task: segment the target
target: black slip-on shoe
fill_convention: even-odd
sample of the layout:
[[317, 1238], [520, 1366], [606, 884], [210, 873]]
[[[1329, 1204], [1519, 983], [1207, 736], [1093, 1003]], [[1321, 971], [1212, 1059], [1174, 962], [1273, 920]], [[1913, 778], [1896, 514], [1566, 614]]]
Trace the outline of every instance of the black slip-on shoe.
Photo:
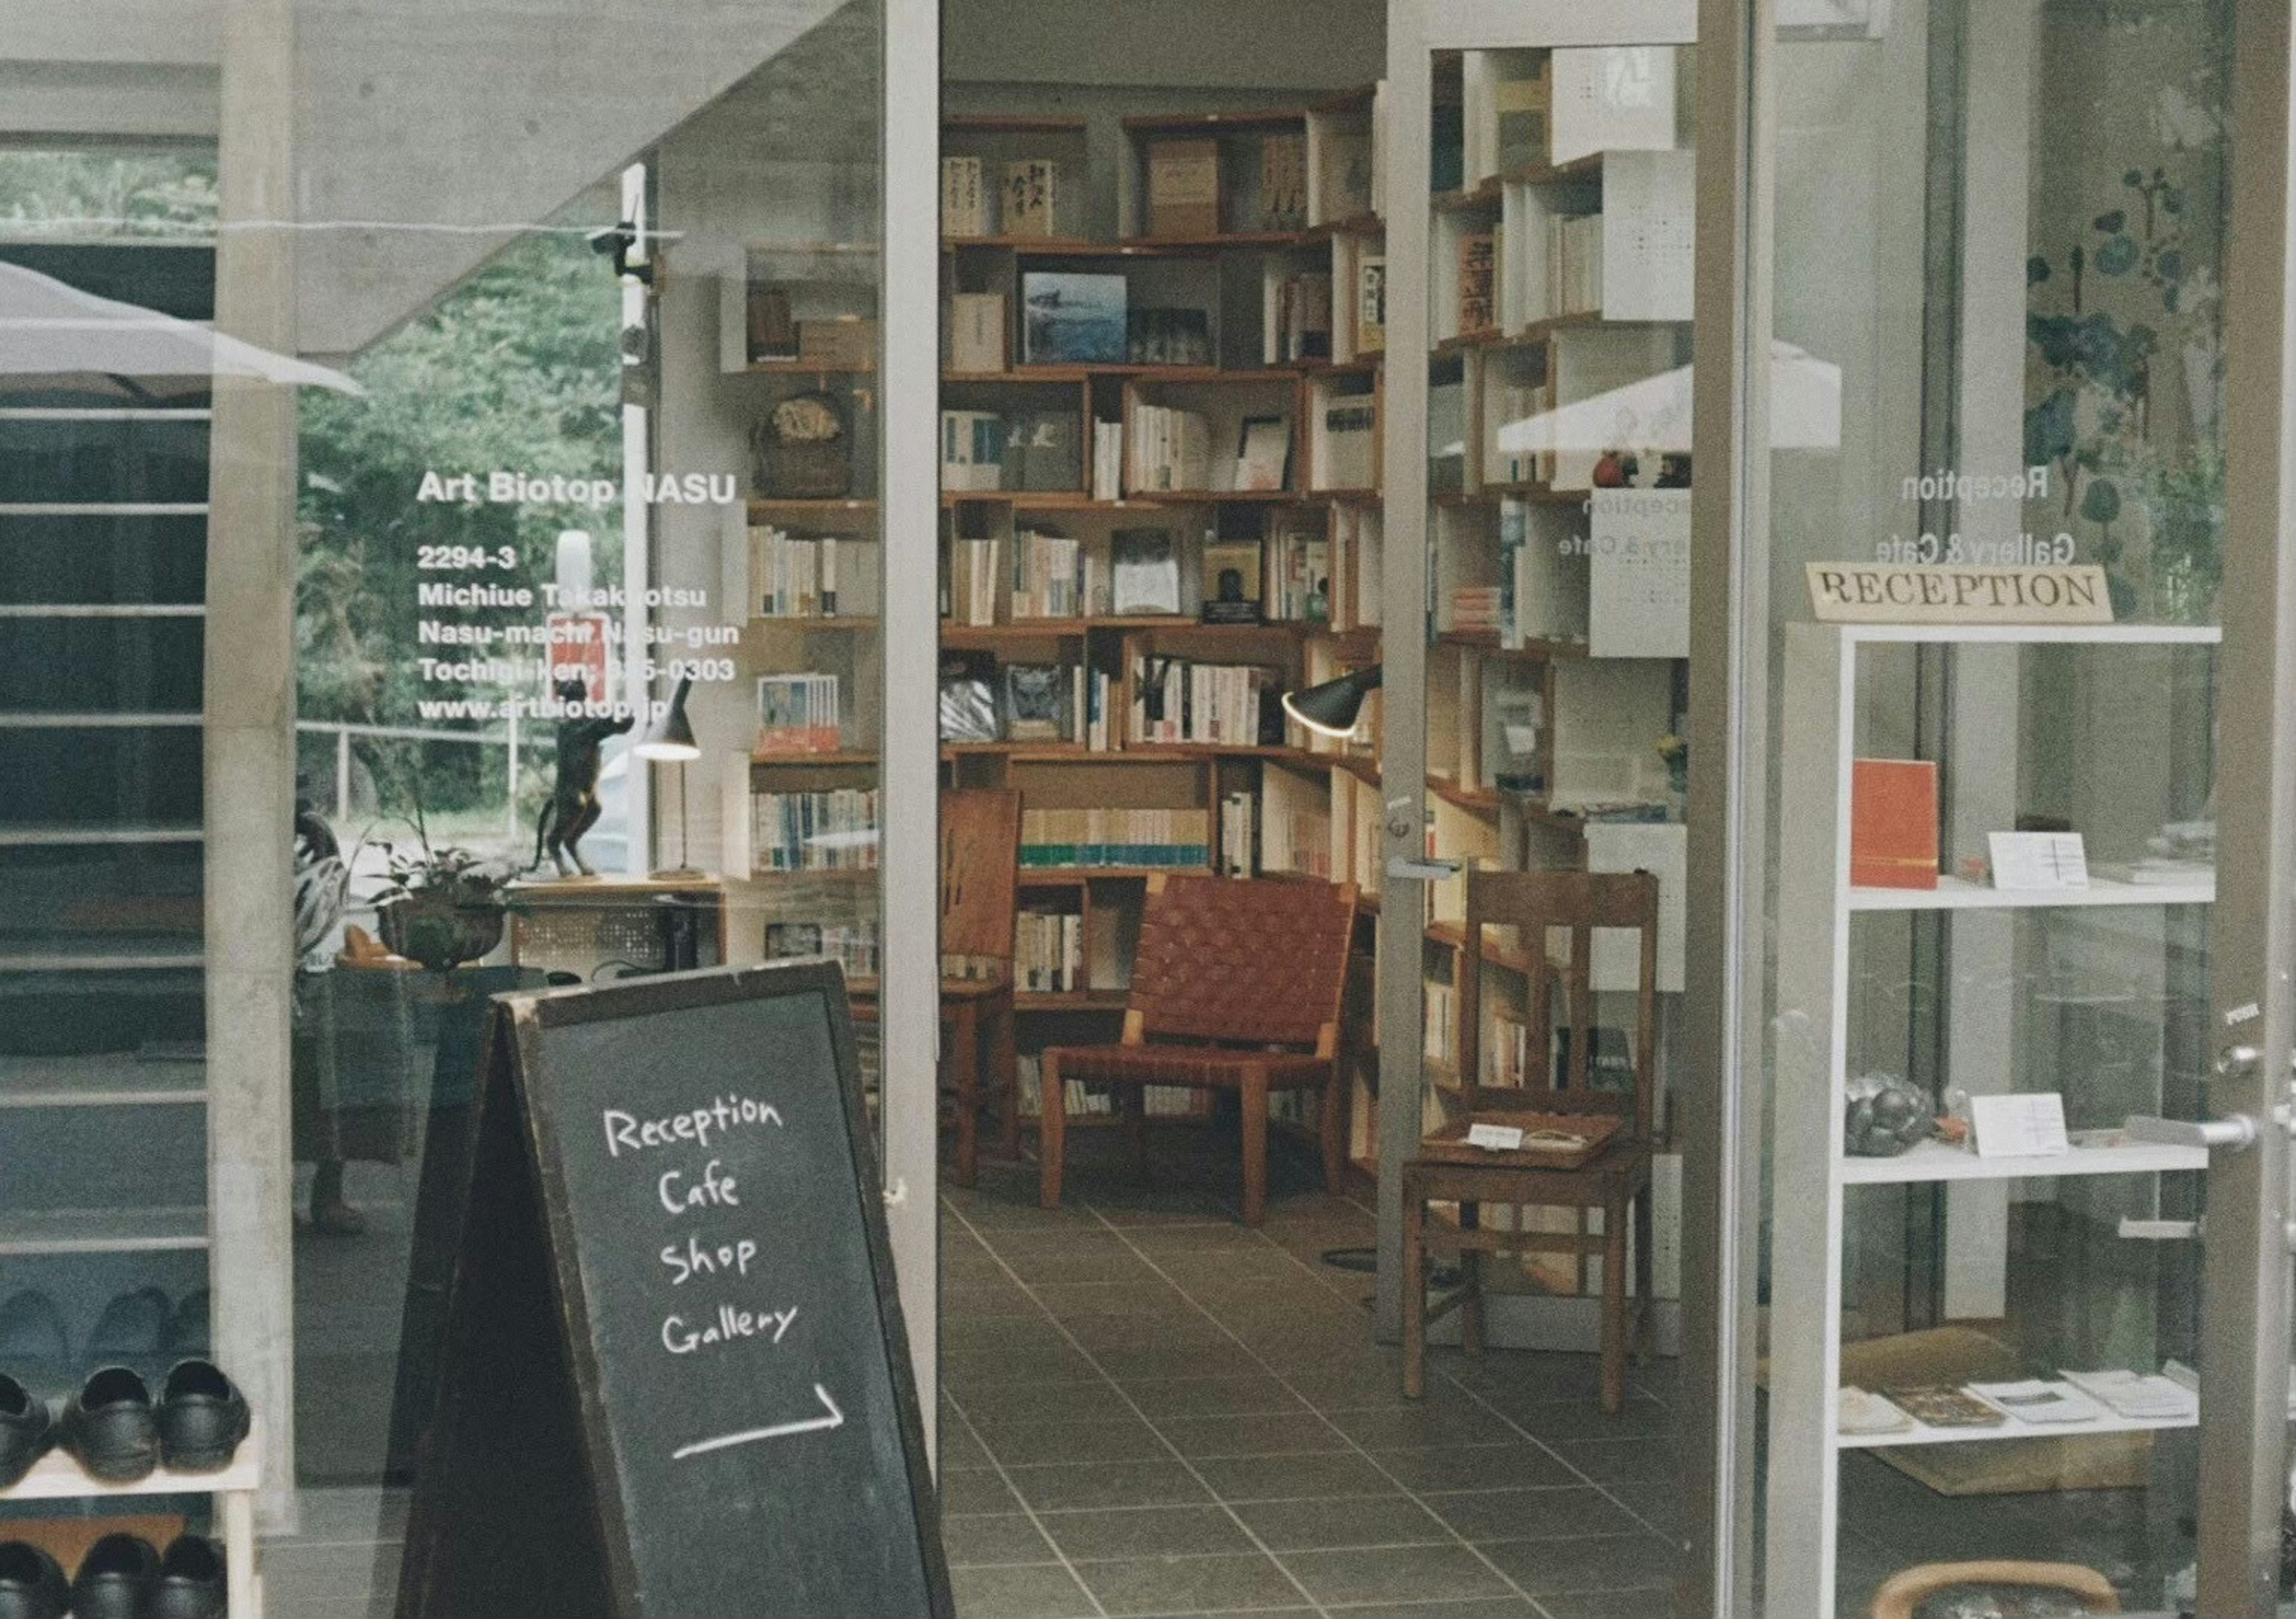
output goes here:
[[184, 1535], [172, 1541], [160, 1559], [160, 1575], [148, 1612], [149, 1619], [223, 1619], [226, 1610], [226, 1575], [222, 1549], [216, 1541], [204, 1537]]
[[54, 1443], [51, 1414], [45, 1401], [30, 1394], [16, 1378], [0, 1373], [0, 1490], [15, 1484]]
[[156, 1414], [163, 1461], [171, 1469], [193, 1472], [213, 1471], [226, 1467], [250, 1430], [250, 1410], [244, 1397], [226, 1376], [207, 1360], [187, 1359], [172, 1367], [164, 1382]]
[[130, 1360], [158, 1356], [166, 1353], [173, 1309], [166, 1294], [157, 1288], [149, 1286], [117, 1296], [107, 1304], [89, 1337], [86, 1353], [88, 1360]]
[[133, 1483], [148, 1476], [156, 1466], [160, 1448], [154, 1410], [144, 1379], [129, 1369], [114, 1366], [95, 1371], [66, 1404], [57, 1440], [94, 1477], [107, 1483]]
[[71, 1582], [71, 1612], [75, 1619], [143, 1619], [150, 1612], [160, 1566], [160, 1556], [149, 1541], [137, 1535], [124, 1533], [109, 1534], [97, 1541], [84, 1556]]
[[71, 1591], [61, 1567], [46, 1550], [28, 1541], [0, 1541], [0, 1619], [62, 1619], [68, 1609]]
[[41, 1362], [62, 1364], [70, 1358], [62, 1314], [52, 1296], [36, 1289], [21, 1289], [0, 1304], [0, 1360], [15, 1366]]

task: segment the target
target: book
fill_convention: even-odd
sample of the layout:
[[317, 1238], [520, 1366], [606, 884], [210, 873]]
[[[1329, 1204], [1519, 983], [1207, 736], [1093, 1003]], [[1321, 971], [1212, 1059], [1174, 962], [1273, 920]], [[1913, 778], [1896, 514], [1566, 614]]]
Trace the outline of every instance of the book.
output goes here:
[[980, 237], [988, 233], [988, 205], [982, 159], [972, 156], [947, 156], [941, 159], [941, 234], [951, 237]]
[[1458, 333], [1462, 336], [1488, 331], [1497, 325], [1495, 299], [1495, 279], [1496, 262], [1496, 239], [1492, 233], [1469, 233], [1460, 235], [1457, 245]]
[[958, 536], [949, 541], [947, 568], [947, 599], [946, 615], [951, 622], [966, 626], [987, 626], [1001, 622], [1004, 610], [1006, 585], [1002, 537], [995, 536]]
[[758, 736], [754, 750], [760, 755], [796, 755], [839, 752], [842, 743], [839, 676], [811, 673], [760, 675], [757, 689]]
[[1005, 667], [1006, 737], [1013, 741], [1030, 740], [1048, 741], [1064, 740], [1067, 732], [1063, 711], [1063, 699], [1068, 682], [1058, 665], [1013, 665]]
[[770, 871], [874, 871], [880, 864], [879, 792], [875, 789], [842, 789], [811, 792], [766, 792], [752, 794], [752, 823], [756, 843], [753, 856], [754, 868]]
[[1319, 527], [1295, 526], [1298, 520], [1287, 519], [1275, 530], [1270, 543], [1272, 577], [1267, 609], [1271, 619], [1288, 622], [1321, 622], [1329, 620], [1329, 540]]
[[1329, 358], [1332, 354], [1332, 277], [1328, 272], [1280, 273], [1272, 267], [1263, 281], [1263, 363], [1271, 365], [1295, 364], [1302, 360]]
[[1124, 429], [1122, 422], [1095, 421], [1093, 425], [1094, 462], [1093, 466], [1092, 497], [1095, 502], [1114, 502], [1120, 498], [1122, 492]]
[[1204, 490], [1210, 487], [1212, 470], [1210, 430], [1208, 420], [1201, 413], [1141, 403], [1131, 411], [1124, 461], [1128, 491], [1141, 493]]
[[1207, 623], [1259, 623], [1262, 608], [1262, 550], [1259, 541], [1209, 542], [1202, 550], [1201, 568], [1202, 580], [1201, 618]]
[[2067, 1384], [2127, 1419], [2169, 1421], [2195, 1419], [2199, 1405], [2194, 1394], [2168, 1376], [2118, 1369], [2092, 1371], [2061, 1370], [2060, 1375]]
[[1148, 614], [1177, 615], [1181, 610], [1177, 546], [1172, 530], [1161, 528], [1130, 528], [1115, 530], [1111, 538], [1112, 611], [1117, 614]]
[[2098, 1403], [2070, 1385], [2035, 1379], [1969, 1384], [1967, 1392], [2022, 1423], [2050, 1426], [2087, 1423], [2102, 1419], [2106, 1413]]
[[1259, 192], [1259, 228], [1265, 232], [1292, 232], [1303, 229], [1307, 222], [1307, 139], [1304, 132], [1269, 134], [1260, 143], [1260, 169]]
[[1852, 762], [1850, 881], [1856, 887], [1934, 890], [1939, 878], [1938, 774], [1934, 762], [1857, 758]]
[[955, 372], [972, 374], [1003, 372], [1007, 367], [1005, 326], [1006, 302], [1002, 293], [957, 293], [950, 295], [947, 318], [950, 339], [949, 368]]
[[1026, 492], [1062, 492], [1080, 489], [1082, 478], [1078, 417], [1073, 409], [1019, 411], [1008, 419], [1001, 488]]
[[1158, 237], [1213, 236], [1220, 232], [1220, 152], [1216, 139], [1189, 137], [1152, 140], [1146, 147], [1148, 234]]
[[1128, 312], [1128, 356], [1130, 364], [1205, 366], [1213, 363], [1208, 312], [1201, 308], [1135, 308]]
[[1128, 289], [1123, 275], [1070, 272], [1024, 271], [1021, 277], [1024, 309], [1023, 360], [1035, 364], [1122, 364], [1128, 352]]
[[1320, 489], [1365, 490], [1374, 486], [1376, 413], [1372, 396], [1340, 396], [1325, 406], [1323, 418], [1324, 463], [1318, 471], [1315, 486]]
[[1003, 487], [1006, 434], [1003, 417], [996, 413], [944, 409], [941, 417], [940, 487], [953, 492], [993, 492]]
[[1543, 65], [1529, 78], [1500, 78], [1492, 86], [1492, 110], [1496, 126], [1496, 159], [1501, 171], [1546, 168], [1550, 159], [1548, 84]]
[[1975, 1429], [1998, 1427], [2007, 1420], [2004, 1414], [1957, 1387], [1932, 1384], [1884, 1388], [1883, 1394], [1916, 1421], [1931, 1427]]
[[1360, 356], [1384, 350], [1385, 298], [1385, 266], [1383, 256], [1365, 255], [1358, 262], [1356, 297], [1356, 350]]
[[1914, 1423], [1906, 1412], [1881, 1396], [1859, 1387], [1849, 1386], [1839, 1389], [1838, 1430], [1844, 1435], [1865, 1435], [1910, 1431]]
[[998, 740], [998, 707], [993, 678], [994, 657], [982, 651], [946, 654], [941, 661], [939, 682], [939, 737], [944, 743], [992, 742]]
[[1002, 190], [1001, 231], [1006, 237], [1044, 239], [1054, 237], [1054, 210], [1056, 164], [1045, 159], [1026, 159], [1005, 163]]
[[1241, 424], [1236, 455], [1234, 488], [1246, 491], [1276, 491], [1285, 488], [1289, 467], [1291, 429], [1289, 419], [1282, 416], [1247, 416]]

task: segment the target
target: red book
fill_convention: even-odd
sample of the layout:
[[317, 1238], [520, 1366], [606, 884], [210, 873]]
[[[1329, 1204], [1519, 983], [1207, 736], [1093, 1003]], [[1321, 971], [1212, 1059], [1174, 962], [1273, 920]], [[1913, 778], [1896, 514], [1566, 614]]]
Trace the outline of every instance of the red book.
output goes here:
[[1939, 863], [1937, 766], [1932, 762], [1858, 758], [1852, 761], [1850, 880], [1857, 887], [1932, 889], [1938, 885]]

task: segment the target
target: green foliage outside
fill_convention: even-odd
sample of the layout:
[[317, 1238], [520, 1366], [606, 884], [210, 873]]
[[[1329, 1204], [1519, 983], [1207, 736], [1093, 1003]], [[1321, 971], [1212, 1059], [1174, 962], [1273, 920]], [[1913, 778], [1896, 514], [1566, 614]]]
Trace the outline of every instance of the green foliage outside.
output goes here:
[[160, 149], [117, 150], [0, 150], [0, 233], [70, 234], [75, 236], [199, 236], [213, 233], [217, 216], [216, 158], [212, 151]]

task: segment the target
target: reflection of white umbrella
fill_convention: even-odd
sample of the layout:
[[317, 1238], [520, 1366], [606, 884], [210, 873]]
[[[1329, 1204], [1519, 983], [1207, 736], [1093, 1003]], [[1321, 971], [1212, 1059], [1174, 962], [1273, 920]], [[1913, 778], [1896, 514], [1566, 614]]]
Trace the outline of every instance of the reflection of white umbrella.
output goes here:
[[341, 372], [275, 353], [214, 331], [209, 326], [134, 304], [99, 297], [21, 266], [0, 264], [0, 372], [32, 375], [94, 374], [128, 377], [248, 376], [282, 384], [306, 384], [357, 395], [365, 390]]
[[[1500, 426], [1496, 438], [1501, 454], [1516, 455], [1555, 452], [1650, 451], [1686, 453], [1692, 449], [1693, 366], [1684, 366]], [[1783, 341], [1773, 341], [1770, 381], [1770, 443], [1773, 448], [1831, 448], [1841, 444], [1841, 369]]]

